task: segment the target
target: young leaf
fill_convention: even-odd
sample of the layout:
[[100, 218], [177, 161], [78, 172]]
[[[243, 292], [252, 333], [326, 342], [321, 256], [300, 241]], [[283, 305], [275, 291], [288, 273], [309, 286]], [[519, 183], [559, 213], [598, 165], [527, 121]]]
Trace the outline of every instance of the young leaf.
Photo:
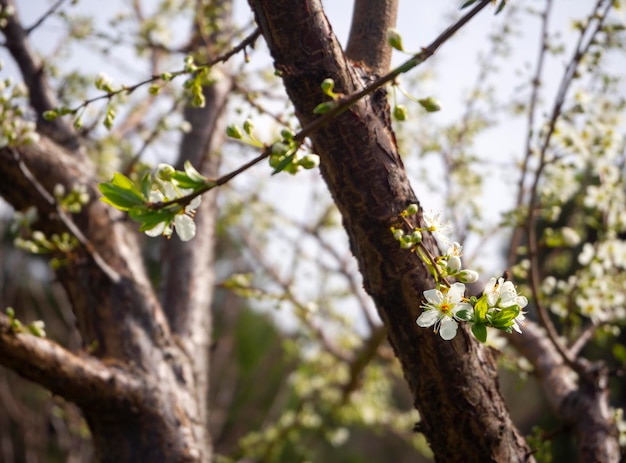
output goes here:
[[125, 188], [115, 184], [113, 181], [109, 183], [100, 183], [98, 187], [100, 191], [104, 196], [101, 200], [115, 207], [120, 210], [126, 211], [134, 207], [140, 206], [144, 203], [144, 199], [138, 192], [133, 189]]
[[184, 168], [185, 172], [190, 179], [197, 182], [204, 182], [206, 178], [193, 166], [189, 160], [186, 160], [184, 164]]
[[143, 194], [145, 200], [149, 200], [152, 187], [152, 182], [151, 180], [152, 178], [149, 172], [146, 172], [143, 177], [141, 181], [141, 188], [142, 196]]
[[478, 0], [468, 0], [462, 5], [461, 5], [460, 9], [463, 9], [468, 7], [475, 3]]
[[140, 231], [144, 231], [153, 228], [158, 224], [162, 222], [165, 222], [169, 223], [173, 219], [173, 215], [171, 212], [162, 210], [152, 210], [140, 209], [136, 208], [129, 211], [130, 218], [135, 221], [141, 223]]
[[313, 112], [315, 114], [321, 115], [326, 113], [330, 111], [336, 107], [338, 105], [336, 101], [329, 101], [318, 104], [314, 109]]
[[288, 156], [287, 156], [278, 163], [272, 173], [272, 175], [274, 175], [284, 170], [291, 164], [296, 154], [295, 152]]
[[488, 309], [488, 305], [487, 296], [483, 295], [476, 303], [474, 307], [475, 321], [483, 323], [486, 319]]
[[475, 337], [481, 342], [486, 342], [487, 336], [487, 329], [485, 325], [481, 323], [477, 323], [473, 325], [472, 324], [471, 330]]

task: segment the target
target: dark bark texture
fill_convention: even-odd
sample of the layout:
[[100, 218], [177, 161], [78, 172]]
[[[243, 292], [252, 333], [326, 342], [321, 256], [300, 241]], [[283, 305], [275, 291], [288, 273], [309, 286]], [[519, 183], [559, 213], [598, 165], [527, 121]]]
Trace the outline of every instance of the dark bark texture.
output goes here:
[[[397, 223], [398, 214], [409, 204], [418, 202], [407, 179], [391, 127], [385, 91], [380, 90], [354, 105], [310, 137], [321, 158], [321, 172], [341, 212], [352, 250], [358, 261], [365, 288], [372, 297], [388, 330], [390, 341], [401, 364], [421, 417], [420, 429], [428, 438], [438, 462], [524, 462], [533, 460], [530, 450], [512, 422], [498, 389], [495, 361], [489, 350], [462, 330], [452, 343], [443, 341], [431, 331], [418, 328], [415, 321], [420, 311], [423, 291], [434, 284], [418, 258], [400, 248], [390, 232], [390, 227]], [[368, 71], [349, 62], [337, 41], [318, 0], [310, 0], [297, 3], [272, 0], [249, 0], [270, 49], [277, 69], [303, 126], [315, 119], [312, 109], [326, 98], [320, 90], [320, 84], [325, 77], [334, 79], [336, 91], [349, 94], [362, 89], [373, 77]], [[438, 252], [433, 241], [427, 243], [434, 254]]]

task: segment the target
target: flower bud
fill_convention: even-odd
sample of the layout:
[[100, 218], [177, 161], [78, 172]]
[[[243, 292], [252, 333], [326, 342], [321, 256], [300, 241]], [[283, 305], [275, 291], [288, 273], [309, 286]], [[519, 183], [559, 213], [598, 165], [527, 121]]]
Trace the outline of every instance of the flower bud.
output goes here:
[[447, 270], [449, 274], [456, 274], [460, 270], [462, 266], [460, 257], [455, 255], [451, 255], [447, 260], [447, 264], [446, 269]]
[[472, 283], [476, 282], [479, 278], [479, 274], [475, 270], [465, 269], [458, 273], [457, 278], [460, 282], [465, 283]]
[[387, 41], [390, 46], [400, 51], [403, 51], [402, 37], [397, 29], [393, 28], [389, 28], [387, 31]]
[[417, 214], [419, 210], [419, 206], [416, 204], [410, 204], [406, 209], [406, 213], [409, 215], [413, 215]]

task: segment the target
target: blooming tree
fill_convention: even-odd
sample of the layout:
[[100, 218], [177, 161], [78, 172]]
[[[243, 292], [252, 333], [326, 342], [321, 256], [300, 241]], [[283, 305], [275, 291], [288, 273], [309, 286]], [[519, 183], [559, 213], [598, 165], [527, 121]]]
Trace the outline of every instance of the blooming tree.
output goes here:
[[[340, 461], [384, 432], [397, 439], [379, 458], [391, 459], [398, 440], [411, 461], [420, 453], [442, 461], [545, 461], [563, 456], [555, 443], [559, 434], [573, 432], [579, 460], [617, 462], [623, 454], [622, 394], [609, 400], [610, 387], [623, 374], [626, 352], [620, 333], [625, 311], [626, 207], [623, 81], [610, 69], [615, 50], [623, 48], [625, 26], [619, 1], [597, 0], [572, 24], [574, 40], [563, 42], [549, 29], [556, 0], [528, 3], [529, 13], [504, 1], [468, 0], [448, 28], [418, 51], [405, 52], [402, 38], [411, 32], [396, 29], [397, 0], [355, 0], [348, 43], [341, 46], [319, 1], [248, 0], [254, 25], [234, 26], [230, 0], [162, 2], [155, 10], [139, 0], [101, 26], [71, 12], [74, 6], [58, 0], [28, 26], [14, 0], [0, 0], [0, 26], [6, 50], [19, 72], [0, 83], [0, 194], [12, 208], [7, 256], [43, 255], [50, 287], [61, 293], [52, 304], [62, 316], [29, 320], [27, 291], [2, 292], [5, 314], [0, 315], [0, 364], [58, 396], [46, 403], [59, 438], [58, 447], [67, 457], [116, 461]], [[435, 96], [421, 94], [424, 64], [459, 32], [491, 8], [496, 28], [460, 122], [433, 123], [432, 113], [446, 109]], [[59, 20], [73, 41], [93, 40], [93, 50], [126, 61], [116, 48], [123, 42], [143, 64], [140, 79], [119, 84], [101, 72], [65, 72], [53, 56], [43, 61], [32, 48], [31, 35], [50, 21]], [[523, 76], [523, 97], [500, 99], [489, 83], [498, 77], [496, 63], [509, 63], [508, 49], [522, 14], [529, 14], [542, 26], [535, 69]], [[509, 411], [498, 380], [498, 360], [522, 378], [533, 375], [562, 431], [523, 427]], [[525, 146], [501, 163], [475, 154], [480, 136], [488, 137], [497, 117], [523, 116], [526, 126]], [[275, 195], [268, 203], [263, 188], [293, 176], [300, 182], [320, 172], [305, 224], [279, 210], [289, 195]], [[486, 217], [501, 172], [513, 176], [515, 203], [490, 225]], [[1, 429], [26, 427], [8, 405], [22, 400], [17, 386], [0, 389], [0, 402], [9, 411]], [[245, 305], [287, 307], [291, 318], [279, 329]], [[553, 99], [545, 86], [547, 61], [564, 63]], [[417, 191], [433, 180], [444, 207], [433, 211]], [[250, 57], [270, 53], [272, 72], [249, 71]], [[190, 21], [190, 34], [180, 44], [167, 35], [178, 21]], [[500, 264], [488, 266], [476, 259], [501, 246], [506, 236], [505, 257], [491, 253]], [[286, 92], [287, 110], [274, 102], [279, 81]], [[11, 459], [17, 452], [3, 433], [2, 456]], [[400, 65], [391, 66], [393, 49], [407, 55]], [[7, 271], [8, 288], [21, 288], [21, 280]], [[347, 236], [351, 257], [347, 260], [339, 237]], [[159, 151], [178, 144], [175, 160]], [[345, 314], [356, 305], [357, 324]], [[251, 169], [267, 173], [260, 182]], [[7, 374], [7, 384], [23, 385]], [[409, 181], [414, 166], [419, 182]]]

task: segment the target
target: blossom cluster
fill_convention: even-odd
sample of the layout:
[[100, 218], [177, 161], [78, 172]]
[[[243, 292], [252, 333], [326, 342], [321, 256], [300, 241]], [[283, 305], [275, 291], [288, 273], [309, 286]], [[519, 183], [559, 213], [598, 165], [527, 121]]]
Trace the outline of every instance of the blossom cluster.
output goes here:
[[608, 85], [605, 96], [591, 98], [587, 91], [579, 90], [575, 95], [574, 105], [565, 111], [569, 116], [559, 120], [554, 135], [556, 149], [548, 154], [538, 191], [542, 208], [540, 213], [547, 226], [542, 232], [541, 242], [553, 257], [547, 260], [542, 277], [541, 290], [545, 305], [556, 316], [571, 321], [580, 316], [580, 323], [590, 322], [616, 333], [626, 317], [626, 297], [624, 290], [626, 283], [626, 212], [626, 183], [624, 175], [623, 101], [616, 101]]
[[[392, 228], [393, 235], [400, 243], [401, 247], [416, 252], [428, 267], [436, 283], [436, 287], [423, 292], [424, 298], [423, 311], [415, 322], [421, 327], [430, 327], [446, 341], [455, 338], [460, 321], [471, 324], [471, 330], [475, 337], [482, 342], [486, 342], [488, 326], [510, 333], [514, 331], [521, 333], [521, 327], [524, 323], [526, 312], [522, 311], [528, 304], [527, 298], [518, 294], [513, 283], [502, 278], [490, 278], [480, 296], [467, 297], [465, 283], [474, 283], [480, 278], [476, 271], [463, 268], [461, 259], [462, 255], [462, 246], [455, 242], [450, 244], [450, 237], [451, 227], [441, 220], [438, 214], [424, 213], [423, 218], [426, 226], [421, 228], [411, 228], [411, 232], [406, 234], [402, 228]], [[429, 232], [441, 243], [449, 244], [445, 255], [434, 257], [430, 256], [422, 244], [422, 232]], [[403, 219], [418, 212], [417, 205], [411, 205], [400, 215]], [[453, 278], [458, 280], [450, 285], [448, 278]]]
[[[189, 241], [196, 235], [196, 226], [193, 218], [196, 210], [201, 202], [201, 196], [196, 196], [170, 220], [158, 222], [155, 226], [144, 231], [146, 235], [153, 237], [161, 235], [170, 237], [175, 230], [181, 241]], [[171, 172], [175, 170], [170, 166], [166, 164], [160, 164], [157, 169], [149, 196], [150, 203], [164, 203], [177, 200], [190, 195], [194, 193], [193, 188], [182, 188], [177, 180], [171, 177]]]
[[486, 285], [480, 298], [473, 297], [469, 298], [465, 297], [465, 284], [457, 282], [448, 287], [443, 286], [439, 289], [431, 289], [424, 291], [425, 302], [423, 306], [424, 310], [417, 320], [417, 324], [421, 327], [432, 327], [445, 341], [455, 338], [459, 322], [470, 322], [472, 333], [482, 342], [486, 341], [488, 326], [508, 332], [516, 331], [521, 334], [521, 327], [524, 323], [526, 313], [521, 310], [529, 303], [524, 296], [518, 295], [513, 283], [502, 278], [491, 278]]
[[177, 170], [167, 164], [159, 164], [153, 173], [145, 172], [140, 180], [134, 180], [120, 173], [115, 173], [111, 181], [99, 184], [99, 188], [103, 196], [101, 200], [123, 211], [127, 211], [131, 219], [141, 223], [139, 230], [150, 236], [162, 235], [170, 238], [175, 230], [182, 241], [189, 241], [196, 235], [196, 228], [193, 218], [201, 201], [200, 194], [214, 187], [215, 182], [203, 176], [187, 161], [184, 166], [184, 171]]
[[[27, 103], [21, 104], [28, 95], [28, 91], [23, 83], [15, 83], [9, 78], [5, 79], [0, 79], [0, 147], [24, 145], [38, 142], [39, 136], [36, 132], [36, 126], [34, 122], [27, 120], [25, 113], [24, 107]], [[2, 66], [0, 62], [0, 70]]]

